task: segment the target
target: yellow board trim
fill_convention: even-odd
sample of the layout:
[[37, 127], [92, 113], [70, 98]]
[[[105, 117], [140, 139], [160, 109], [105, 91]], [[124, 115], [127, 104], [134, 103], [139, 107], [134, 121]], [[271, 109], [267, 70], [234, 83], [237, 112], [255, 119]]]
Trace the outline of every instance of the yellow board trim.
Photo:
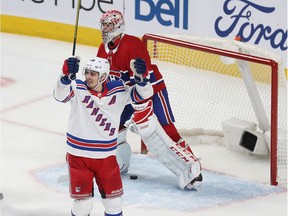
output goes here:
[[[1, 20], [1, 32], [4, 32], [18, 34], [32, 36], [45, 38], [52, 39], [69, 42], [73, 42], [74, 36], [75, 26], [73, 25], [61, 23], [35, 19], [15, 16], [5, 15], [1, 14], [0, 18]], [[79, 26], [78, 28], [77, 41], [78, 44], [81, 44], [95, 47], [99, 47], [102, 41], [101, 35], [101, 31], [97, 29]], [[286, 79], [288, 79], [288, 71], [286, 67], [285, 70]]]
[[[52, 39], [69, 42], [74, 42], [74, 36], [75, 26], [73, 25], [54, 22], [34, 19], [7, 15], [1, 14], [1, 32], [11, 33], [32, 36], [45, 38]], [[102, 40], [101, 35], [101, 31], [97, 29], [90, 28], [79, 26], [77, 36], [77, 43], [85, 45], [99, 47]]]

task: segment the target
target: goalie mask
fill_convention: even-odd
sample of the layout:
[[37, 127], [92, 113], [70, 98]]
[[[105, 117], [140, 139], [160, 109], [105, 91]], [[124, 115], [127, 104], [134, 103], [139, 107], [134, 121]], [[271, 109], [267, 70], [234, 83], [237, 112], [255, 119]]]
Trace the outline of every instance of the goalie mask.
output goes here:
[[99, 73], [99, 76], [98, 83], [94, 89], [95, 89], [106, 80], [109, 74], [110, 70], [110, 65], [107, 59], [97, 57], [89, 60], [86, 64], [83, 69], [83, 73], [85, 76], [86, 72], [95, 72]]
[[113, 39], [123, 33], [125, 29], [125, 24], [123, 16], [121, 12], [114, 10], [110, 10], [103, 14], [100, 20], [100, 26], [102, 33], [102, 39], [104, 44], [106, 44], [113, 40]]

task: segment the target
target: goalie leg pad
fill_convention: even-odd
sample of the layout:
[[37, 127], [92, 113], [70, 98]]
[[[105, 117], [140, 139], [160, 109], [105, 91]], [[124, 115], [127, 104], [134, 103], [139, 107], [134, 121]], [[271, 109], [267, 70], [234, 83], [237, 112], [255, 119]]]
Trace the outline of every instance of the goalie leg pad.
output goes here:
[[131, 149], [130, 145], [126, 142], [121, 142], [123, 143], [118, 144], [116, 152], [116, 159], [120, 169], [120, 173], [127, 173], [130, 165], [131, 153]]
[[194, 188], [190, 183], [201, 174], [202, 167], [198, 159], [191, 153], [187, 149], [183, 148], [178, 144], [172, 142], [163, 130], [159, 123], [157, 121], [157, 128], [151, 136], [147, 137], [141, 137], [147, 146], [148, 150], [153, 154], [156, 155], [157, 159], [173, 173], [178, 177], [178, 183], [180, 188], [183, 189], [187, 188], [190, 189]]
[[128, 144], [126, 140], [127, 128], [123, 128], [119, 133], [117, 138], [117, 142], [116, 159], [120, 169], [120, 173], [127, 173], [130, 165], [131, 153], [131, 148], [129, 144]]
[[[159, 161], [178, 177], [179, 181], [179, 187], [184, 190], [191, 182], [201, 174], [201, 165], [198, 159], [188, 150], [182, 147], [178, 144], [172, 141], [162, 128], [156, 117], [153, 113], [152, 105], [148, 101], [146, 104], [142, 104], [140, 108], [133, 105], [135, 112], [132, 118], [132, 131], [137, 132], [146, 145], [149, 151], [156, 156]], [[142, 115], [144, 118], [140, 119]]]
[[201, 174], [202, 167], [198, 159], [190, 152], [187, 149], [183, 148], [178, 144], [172, 142], [165, 133], [162, 129], [159, 123], [158, 123], [156, 131], [149, 137], [141, 137], [146, 144], [149, 151], [153, 154], [157, 156], [157, 159], [178, 177], [178, 184], [181, 189], [185, 189], [191, 182]]
[[127, 132], [127, 128], [123, 127], [119, 132], [117, 138], [117, 144], [123, 143], [124, 142], [128, 142], [126, 140]]

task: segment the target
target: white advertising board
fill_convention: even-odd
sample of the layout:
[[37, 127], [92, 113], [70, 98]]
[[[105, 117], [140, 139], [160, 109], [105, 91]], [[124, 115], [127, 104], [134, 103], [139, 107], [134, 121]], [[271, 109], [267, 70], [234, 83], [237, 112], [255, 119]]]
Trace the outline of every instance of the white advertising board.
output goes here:
[[[99, 18], [103, 12], [112, 9], [116, 9], [122, 11], [125, 16], [126, 26], [126, 32], [133, 35], [140, 36], [146, 33], [163, 33], [186, 34], [198, 36], [209, 37], [233, 38], [237, 35], [241, 36], [245, 42], [252, 44], [258, 44], [260, 47], [268, 49], [282, 56], [286, 60], [285, 64], [287, 68], [287, 0], [182, 0], [82, 0], [81, 7], [79, 25], [92, 28], [99, 28]], [[1, 0], [1, 14], [17, 16], [37, 19], [70, 24], [75, 24], [75, 11], [78, 0]]]

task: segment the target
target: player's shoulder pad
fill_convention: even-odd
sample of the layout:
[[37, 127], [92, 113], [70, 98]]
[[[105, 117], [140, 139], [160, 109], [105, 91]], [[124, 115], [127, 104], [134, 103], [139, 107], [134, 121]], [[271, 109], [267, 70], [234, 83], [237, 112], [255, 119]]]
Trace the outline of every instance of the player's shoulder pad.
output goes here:
[[75, 79], [75, 82], [78, 84], [84, 84], [86, 82], [84, 81], [79, 79]]
[[75, 79], [75, 82], [72, 82], [76, 89], [81, 90], [88, 90], [88, 88], [86, 82], [79, 79]]
[[107, 82], [107, 85], [108, 91], [115, 88], [120, 87], [124, 87], [125, 86], [122, 80], [115, 80]]
[[125, 92], [126, 90], [126, 88], [123, 82], [119, 80], [115, 80], [115, 81], [108, 82], [106, 86], [107, 88], [107, 96], [110, 95], [121, 92]]

